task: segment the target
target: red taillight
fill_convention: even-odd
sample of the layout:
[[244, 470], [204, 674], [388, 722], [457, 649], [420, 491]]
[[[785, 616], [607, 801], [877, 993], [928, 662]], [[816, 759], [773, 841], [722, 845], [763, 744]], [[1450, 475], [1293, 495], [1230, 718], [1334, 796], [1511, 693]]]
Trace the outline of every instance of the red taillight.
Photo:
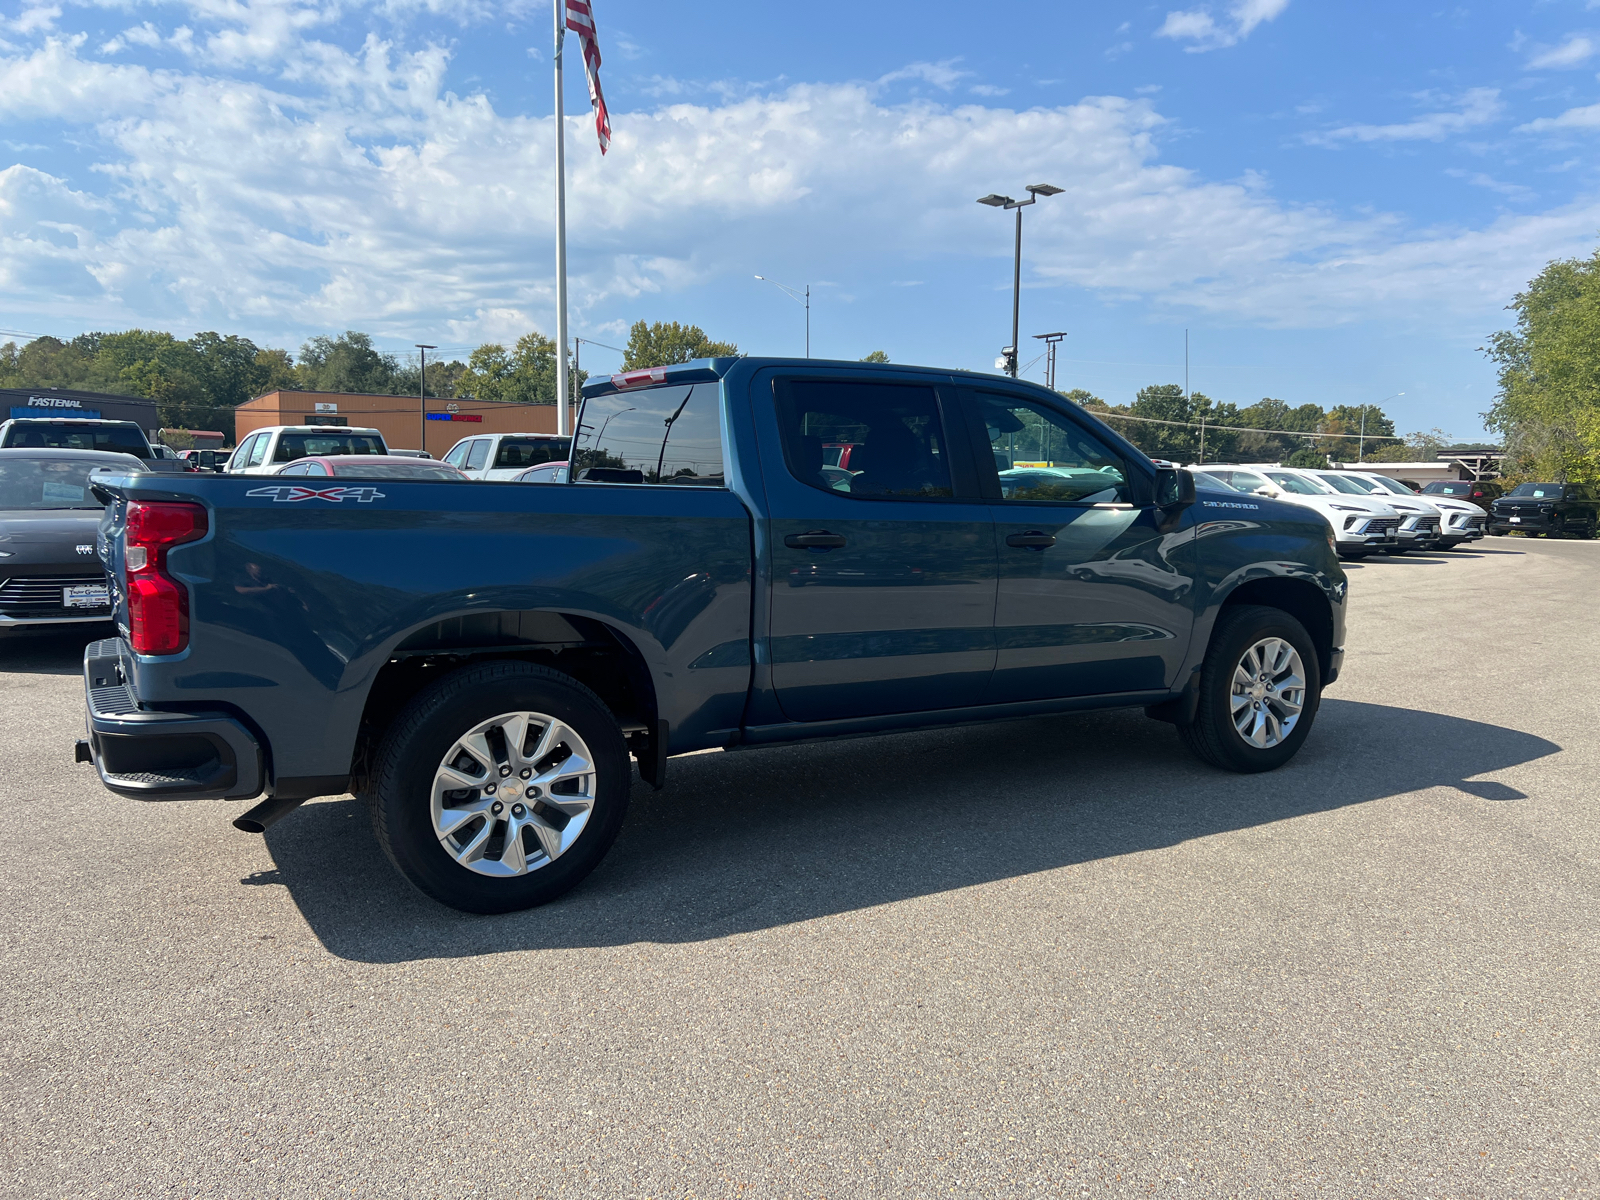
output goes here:
[[641, 369], [614, 375], [610, 379], [618, 391], [664, 383], [667, 372], [665, 367], [654, 367], [656, 368]]
[[188, 589], [166, 573], [166, 554], [169, 547], [203, 538], [208, 528], [206, 509], [194, 503], [135, 502], [127, 506], [124, 563], [132, 649], [138, 654], [165, 655], [178, 653], [187, 647], [188, 635]]

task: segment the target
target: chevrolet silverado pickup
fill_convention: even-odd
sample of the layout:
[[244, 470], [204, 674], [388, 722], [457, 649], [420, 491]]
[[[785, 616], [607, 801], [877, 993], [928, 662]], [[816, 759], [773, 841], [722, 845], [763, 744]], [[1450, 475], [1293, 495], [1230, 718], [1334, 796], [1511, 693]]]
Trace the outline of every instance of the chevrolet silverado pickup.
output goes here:
[[1098, 708], [1135, 707], [1174, 725], [1197, 756], [1219, 768], [1250, 773], [1279, 767], [1298, 751], [1342, 662], [1346, 587], [1327, 520], [1309, 508], [1233, 491], [1197, 490], [1189, 472], [1158, 465], [1080, 408], [1044, 387], [984, 375], [890, 365], [726, 357], [590, 380], [584, 388], [568, 483], [136, 474], [96, 478], [107, 507], [99, 536], [120, 635], [88, 646], [84, 662], [88, 734], [77, 750], [115, 794], [139, 800], [261, 800], [233, 823], [259, 833], [309, 798], [352, 792], [368, 801], [379, 841], [402, 874], [430, 897], [469, 912], [513, 911], [551, 900], [581, 880], [605, 855], [623, 820], [634, 773], [659, 788], [674, 754]]

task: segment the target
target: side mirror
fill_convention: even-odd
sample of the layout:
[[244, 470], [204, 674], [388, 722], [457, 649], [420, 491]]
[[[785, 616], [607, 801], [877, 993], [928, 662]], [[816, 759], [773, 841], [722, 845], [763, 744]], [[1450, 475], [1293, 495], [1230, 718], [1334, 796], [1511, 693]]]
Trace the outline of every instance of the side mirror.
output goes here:
[[1165, 509], [1178, 509], [1193, 504], [1196, 498], [1195, 482], [1191, 472], [1183, 468], [1159, 467], [1156, 473], [1154, 493], [1154, 502], [1157, 507]]

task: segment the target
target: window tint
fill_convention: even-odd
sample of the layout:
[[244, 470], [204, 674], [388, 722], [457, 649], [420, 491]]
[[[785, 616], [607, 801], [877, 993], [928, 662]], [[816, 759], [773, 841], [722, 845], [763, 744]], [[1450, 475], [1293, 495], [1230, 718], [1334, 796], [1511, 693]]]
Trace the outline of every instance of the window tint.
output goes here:
[[455, 445], [444, 458], [445, 462], [456, 467], [460, 467], [471, 444], [469, 440], [463, 440]]
[[1241, 492], [1252, 493], [1263, 487], [1278, 490], [1261, 476], [1249, 471], [1207, 466], [1204, 471], [1209, 475], [1219, 480], [1228, 487]]
[[1378, 490], [1375, 485], [1365, 480], [1359, 480], [1336, 474], [1322, 473], [1316, 477], [1336, 490], [1346, 494], [1361, 495], [1372, 494]]
[[486, 461], [491, 442], [486, 439], [476, 439], [468, 444], [468, 448], [465, 469], [472, 470], [482, 469]]
[[935, 391], [927, 386], [805, 380], [790, 380], [778, 388], [777, 412], [785, 459], [791, 474], [810, 486], [865, 498], [930, 499], [953, 496], [948, 451]]
[[245, 465], [252, 467], [262, 465], [271, 438], [270, 434], [258, 434], [251, 445], [249, 457]]
[[112, 464], [100, 461], [40, 460], [12, 457], [0, 461], [0, 509], [98, 509], [102, 506], [89, 489], [88, 482], [92, 471], [105, 469]]
[[292, 464], [276, 472], [280, 475], [303, 475], [307, 474], [311, 464], [302, 462]]
[[1394, 494], [1401, 495], [1410, 495], [1415, 494], [1414, 489], [1403, 482], [1392, 478], [1379, 475], [1377, 478], [1387, 486], [1393, 490]]
[[1017, 502], [1128, 503], [1132, 500], [1125, 464], [1097, 438], [1064, 415], [1044, 405], [1014, 396], [980, 392], [976, 397], [988, 435], [1003, 499]]
[[288, 462], [309, 456], [386, 454], [385, 446], [380, 436], [374, 434], [346, 433], [329, 430], [325, 433], [280, 433], [273, 462]]
[[580, 415], [580, 426], [573, 441], [572, 466], [581, 481], [620, 483], [634, 482], [724, 487], [719, 383], [708, 382], [623, 392], [586, 399]]
[[494, 462], [495, 469], [529, 467], [548, 462], [566, 460], [569, 447], [567, 439], [555, 438], [503, 438], [499, 443]]
[[1559, 485], [1547, 483], [1525, 483], [1520, 485], [1510, 493], [1511, 497], [1549, 498], [1553, 499], [1561, 493]]

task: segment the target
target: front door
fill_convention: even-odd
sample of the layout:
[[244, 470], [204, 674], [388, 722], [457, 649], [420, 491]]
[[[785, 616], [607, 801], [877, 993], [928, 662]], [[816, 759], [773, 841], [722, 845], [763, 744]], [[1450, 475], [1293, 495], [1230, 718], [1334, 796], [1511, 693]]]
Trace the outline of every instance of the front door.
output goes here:
[[1044, 400], [1006, 392], [968, 392], [974, 437], [985, 437], [989, 459], [980, 463], [997, 527], [999, 574], [996, 616], [997, 661], [989, 696], [993, 703], [1157, 690], [1171, 685], [1187, 652], [1193, 619], [1193, 522], [1187, 512], [1172, 518], [1150, 504], [1149, 480], [1084, 422]]
[[[995, 657], [993, 634], [996, 557], [992, 519], [978, 495], [964, 431], [950, 427], [959, 418], [948, 395], [926, 381], [864, 381], [842, 373], [778, 379], [771, 393], [753, 395], [770, 519], [771, 598], [769, 652], [774, 693], [785, 715], [795, 721], [815, 721], [954, 708], [982, 703]], [[847, 463], [829, 448], [850, 446]]]

